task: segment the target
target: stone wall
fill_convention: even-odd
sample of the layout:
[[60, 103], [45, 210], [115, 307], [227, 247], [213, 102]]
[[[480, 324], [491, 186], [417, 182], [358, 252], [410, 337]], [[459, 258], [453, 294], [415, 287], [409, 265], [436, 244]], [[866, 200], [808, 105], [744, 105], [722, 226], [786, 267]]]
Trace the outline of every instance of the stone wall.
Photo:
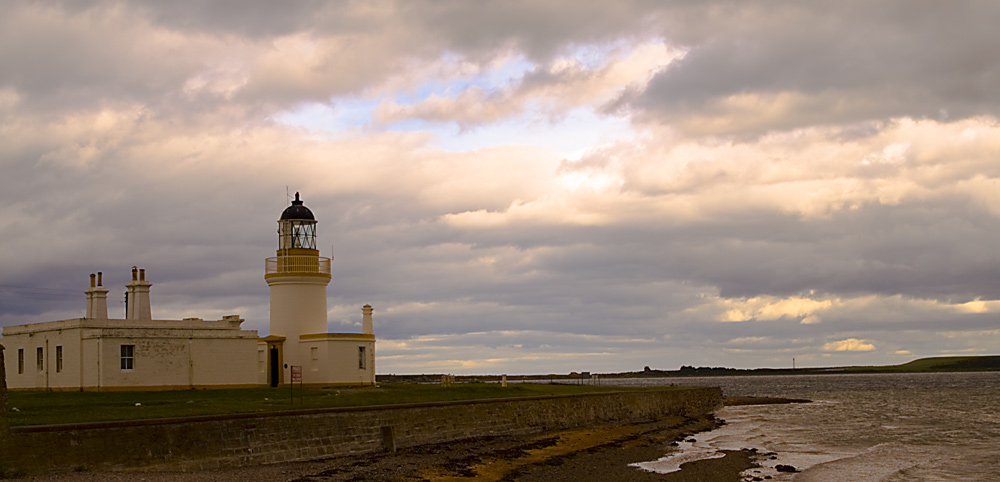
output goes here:
[[706, 414], [722, 406], [721, 390], [715, 388], [675, 388], [654, 391], [598, 393], [594, 394], [418, 404], [361, 408], [312, 410], [294, 412], [81, 424], [75, 425], [15, 427], [12, 434], [18, 464], [22, 470], [37, 471], [85, 469], [102, 470], [142, 467], [161, 470], [195, 470], [312, 459], [321, 457], [371, 452], [454, 440], [482, 435], [523, 434], [580, 427], [604, 423], [624, 423], [678, 415], [693, 416]]

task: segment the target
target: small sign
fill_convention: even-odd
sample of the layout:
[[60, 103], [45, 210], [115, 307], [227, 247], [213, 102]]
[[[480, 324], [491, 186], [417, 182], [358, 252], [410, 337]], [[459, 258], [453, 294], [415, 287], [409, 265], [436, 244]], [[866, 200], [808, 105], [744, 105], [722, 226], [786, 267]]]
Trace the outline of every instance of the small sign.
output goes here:
[[302, 366], [297, 366], [293, 365], [290, 367], [291, 371], [291, 380], [293, 383], [296, 382], [302, 383]]

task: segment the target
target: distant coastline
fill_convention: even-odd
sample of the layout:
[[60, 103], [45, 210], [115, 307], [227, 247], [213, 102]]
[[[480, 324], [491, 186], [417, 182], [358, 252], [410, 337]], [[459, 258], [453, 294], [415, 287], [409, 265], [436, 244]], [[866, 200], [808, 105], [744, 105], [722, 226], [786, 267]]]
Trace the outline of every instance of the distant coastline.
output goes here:
[[[573, 372], [566, 374], [518, 375], [506, 375], [507, 381], [530, 381], [535, 382], [576, 380], [581, 383], [596, 382], [602, 379], [658, 377], [731, 376], [778, 375], [812, 375], [858, 373], [905, 373], [940, 372], [1000, 371], [1000, 355], [985, 356], [937, 357], [920, 358], [904, 364], [883, 366], [852, 366], [830, 367], [741, 369], [722, 367], [705, 367], [683, 366], [677, 370], [652, 369], [647, 366], [642, 371], [610, 373]], [[387, 374], [377, 376], [377, 382], [439, 383], [443, 374], [430, 374], [408, 375]], [[456, 375], [454, 380], [465, 382], [499, 382], [502, 375]]]

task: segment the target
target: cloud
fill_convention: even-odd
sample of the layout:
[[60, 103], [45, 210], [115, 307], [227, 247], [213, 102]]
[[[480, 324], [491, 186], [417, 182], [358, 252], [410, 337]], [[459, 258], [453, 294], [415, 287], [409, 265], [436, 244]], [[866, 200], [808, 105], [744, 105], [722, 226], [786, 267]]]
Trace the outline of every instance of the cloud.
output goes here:
[[835, 351], [839, 352], [843, 351], [860, 352], [875, 351], [875, 345], [863, 340], [852, 338], [843, 340], [827, 343], [823, 347], [823, 351]]
[[[295, 190], [318, 216], [321, 251], [335, 258], [329, 300], [331, 330], [352, 329], [365, 302], [375, 305], [381, 370], [620, 370], [687, 365], [786, 366], [788, 357], [820, 359], [827, 344], [860, 339], [869, 363], [945, 353], [988, 353], [996, 343], [1000, 225], [1000, 138], [992, 5], [920, 6], [904, 2], [816, 4], [743, 3], [738, 11], [709, 3], [506, 2], [483, 4], [408, 2], [249, 4], [100, 2], [10, 3], [0, 22], [0, 139], [0, 232], [6, 249], [0, 255], [0, 325], [79, 316], [87, 273], [103, 270], [109, 287], [122, 285], [132, 264], [148, 268], [155, 317], [241, 315], [263, 335], [267, 329], [267, 292], [261, 260], [274, 254], [274, 221]], [[17, 295], [27, 287], [50, 296], [44, 300]]]
[[835, 5], [812, 6], [750, 2], [736, 11], [703, 8], [673, 16], [667, 36], [688, 50], [684, 58], [666, 66], [643, 88], [624, 94], [614, 105], [627, 108], [646, 122], [670, 124], [689, 133], [753, 135], [805, 126], [846, 124], [889, 117], [942, 118], [959, 118], [984, 114], [997, 115], [996, 94], [989, 85], [998, 74], [988, 48], [992, 34], [982, 16], [983, 10], [940, 6], [916, 9], [904, 2], [886, 2], [876, 6], [848, 2]]
[[[530, 112], [555, 119], [578, 107], [596, 108], [609, 101], [622, 89], [645, 82], [659, 66], [669, 62], [681, 53], [668, 49], [660, 40], [625, 48], [612, 45], [597, 55], [585, 49], [552, 59], [547, 64], [537, 65], [489, 90], [475, 83], [453, 91], [432, 94], [416, 103], [402, 105], [394, 100], [383, 100], [373, 114], [377, 122], [390, 124], [410, 119], [438, 122], [454, 122], [465, 128], [489, 123]], [[587, 65], [587, 57], [598, 58], [597, 65]], [[496, 62], [501, 67], [509, 62]]]

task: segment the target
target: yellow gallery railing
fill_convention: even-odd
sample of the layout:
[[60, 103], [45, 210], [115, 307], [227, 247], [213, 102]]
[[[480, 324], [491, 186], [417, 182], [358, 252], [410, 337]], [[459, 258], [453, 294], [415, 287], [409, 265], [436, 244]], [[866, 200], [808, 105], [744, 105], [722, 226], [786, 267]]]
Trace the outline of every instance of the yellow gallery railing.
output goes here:
[[281, 256], [281, 257], [266, 258], [265, 274], [290, 273], [317, 273], [331, 275], [331, 259], [326, 257], [310, 256]]

